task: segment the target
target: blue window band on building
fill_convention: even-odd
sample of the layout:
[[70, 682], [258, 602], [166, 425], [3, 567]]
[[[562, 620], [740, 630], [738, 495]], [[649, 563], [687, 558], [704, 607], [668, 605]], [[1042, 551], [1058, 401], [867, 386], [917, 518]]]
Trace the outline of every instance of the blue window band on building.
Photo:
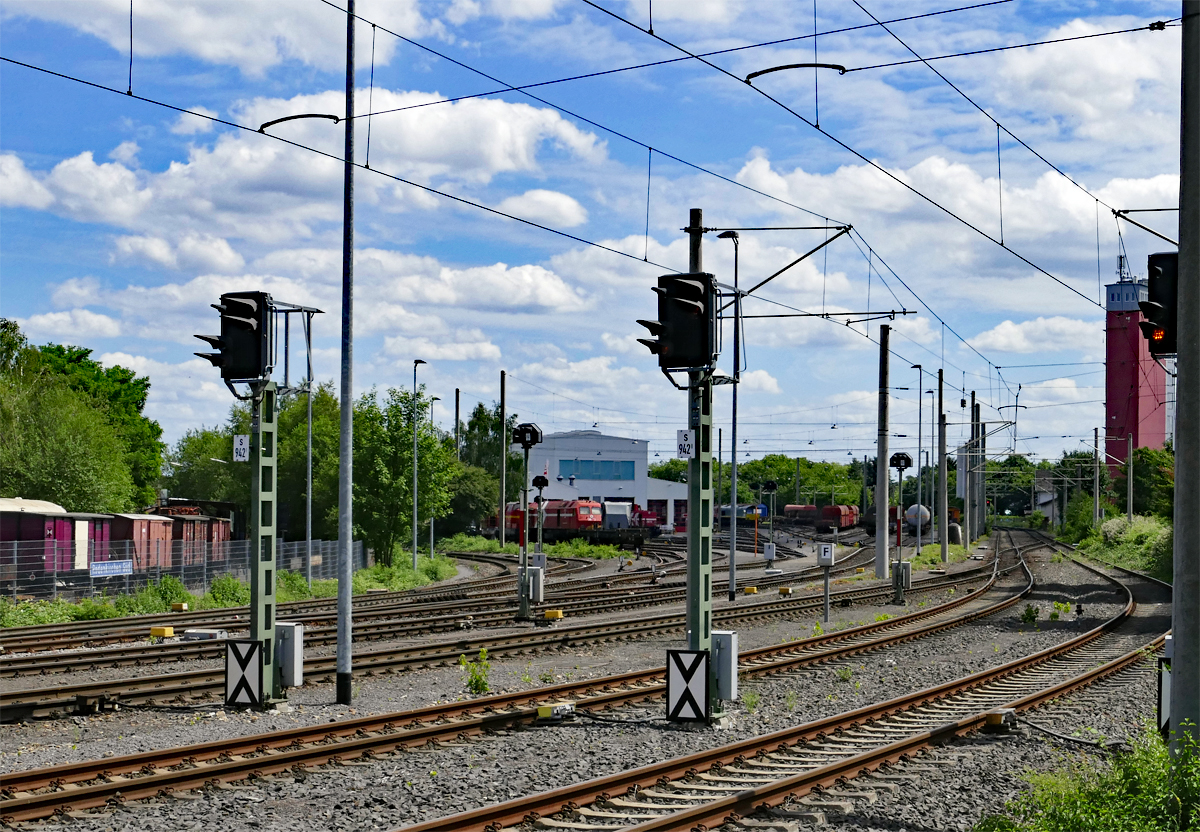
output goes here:
[[631, 460], [625, 460], [559, 459], [559, 477], [572, 477], [584, 480], [626, 481], [632, 481], [635, 477], [635, 463]]

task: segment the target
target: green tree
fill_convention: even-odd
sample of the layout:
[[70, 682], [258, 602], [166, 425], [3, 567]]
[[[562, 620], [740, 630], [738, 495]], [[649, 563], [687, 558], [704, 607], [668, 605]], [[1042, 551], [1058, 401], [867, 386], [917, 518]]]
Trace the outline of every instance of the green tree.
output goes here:
[[121, 512], [133, 508], [134, 485], [126, 460], [126, 448], [104, 412], [89, 394], [73, 389], [59, 377], [0, 375], [0, 462], [0, 495], [54, 501], [70, 511], [93, 512]]
[[48, 344], [38, 349], [40, 368], [44, 374], [62, 376], [71, 388], [88, 394], [103, 406], [103, 412], [124, 446], [124, 454], [134, 485], [134, 502], [139, 505], [147, 505], [155, 501], [154, 487], [161, 474], [164, 446], [161, 441], [162, 429], [157, 422], [143, 415], [150, 387], [149, 379], [121, 366], [105, 367], [90, 357], [93, 350], [80, 347]]
[[[337, 538], [338, 496], [338, 471], [340, 455], [340, 406], [331, 381], [316, 385], [313, 394], [313, 538], [330, 540]], [[305, 537], [307, 470], [307, 395], [301, 393], [282, 400], [278, 416], [279, 476], [276, 495], [280, 505], [280, 520], [286, 519], [286, 528], [280, 529], [286, 539], [301, 540]]]
[[653, 478], [675, 482], [685, 483], [687, 479], [687, 461], [679, 458], [671, 458], [658, 462], [648, 465], [648, 475]]
[[[1135, 448], [1133, 456], [1133, 509], [1135, 514], [1151, 514], [1170, 519], [1173, 515], [1175, 459], [1173, 449], [1169, 446], [1163, 449]], [[1124, 507], [1126, 500], [1127, 466], [1123, 466], [1121, 475], [1115, 480], [1115, 502]]]
[[[479, 402], [472, 412], [462, 432], [462, 444], [461, 459], [464, 463], [484, 469], [499, 481], [501, 470], [500, 464], [502, 448], [511, 446], [512, 431], [518, 420], [517, 414], [507, 414], [507, 427], [501, 430], [500, 402], [494, 402], [491, 409]], [[506, 501], [513, 501], [519, 498], [521, 486], [520, 474], [523, 464], [522, 454], [512, 452], [510, 447], [507, 460]]]
[[232, 464], [233, 431], [228, 426], [219, 428], [200, 427], [188, 430], [176, 443], [168, 456], [167, 473], [161, 478], [161, 484], [171, 496], [197, 500], [229, 501], [245, 506], [248, 502], [250, 465]]
[[499, 481], [483, 468], [454, 461], [449, 484], [450, 500], [450, 514], [443, 520], [439, 520], [436, 529], [439, 537], [473, 530], [482, 527], [484, 518], [497, 512], [499, 493]]
[[449, 511], [453, 453], [426, 418], [428, 398], [391, 387], [382, 402], [374, 389], [355, 404], [354, 478], [355, 482], [355, 524], [380, 563], [391, 565], [397, 546], [410, 537], [412, 530], [413, 427], [416, 422], [418, 450], [418, 515], [422, 524], [431, 517], [444, 517]]

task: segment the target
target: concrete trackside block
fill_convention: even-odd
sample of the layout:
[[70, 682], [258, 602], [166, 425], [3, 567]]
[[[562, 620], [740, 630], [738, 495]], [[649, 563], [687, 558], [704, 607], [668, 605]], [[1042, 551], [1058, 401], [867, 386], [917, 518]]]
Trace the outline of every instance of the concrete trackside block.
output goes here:
[[155, 626], [150, 628], [150, 633], [151, 637], [165, 638], [174, 636], [174, 628], [171, 626]]
[[560, 620], [564, 618], [564, 612], [560, 609], [550, 609], [545, 611], [544, 616], [545, 620]]
[[744, 588], [744, 594], [757, 594], [758, 590], [756, 586], [748, 586]]

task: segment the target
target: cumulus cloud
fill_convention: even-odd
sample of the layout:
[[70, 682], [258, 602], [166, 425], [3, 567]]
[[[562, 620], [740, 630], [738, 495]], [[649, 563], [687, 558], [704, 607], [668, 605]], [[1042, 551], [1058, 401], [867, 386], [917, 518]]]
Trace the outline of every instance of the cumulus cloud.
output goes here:
[[[213, 64], [238, 67], [246, 75], [256, 76], [285, 61], [296, 61], [330, 71], [345, 66], [344, 41], [329, 36], [330, 30], [345, 32], [345, 15], [323, 4], [292, 4], [283, 15], [275, 0], [173, 0], [168, 4], [148, 3], [135, 8], [134, 31], [135, 54], [142, 57], [188, 55]], [[124, 55], [129, 47], [129, 5], [121, 0], [13, 0], [3, 5], [2, 19], [24, 17], [58, 23], [94, 36]], [[360, 0], [356, 13], [370, 19], [386, 19], [388, 27], [406, 36], [416, 37], [440, 31], [421, 16], [417, 0]], [[394, 54], [397, 40], [380, 37], [376, 46], [375, 63], [386, 66]], [[358, 59], [364, 66], [370, 60], [370, 38], [358, 38]]]
[[462, 361], [497, 360], [501, 355], [500, 349], [486, 338], [481, 331], [477, 330], [461, 330], [455, 333], [452, 340], [436, 341], [427, 337], [410, 338], [401, 336], [384, 337], [384, 353], [390, 356], [419, 357], [429, 360]]
[[108, 158], [127, 166], [137, 166], [137, 156], [140, 151], [140, 147], [136, 141], [128, 140], [121, 143], [108, 154]]
[[589, 214], [574, 198], [562, 193], [540, 189], [534, 189], [517, 196], [508, 197], [499, 204], [499, 209], [514, 215], [557, 227], [574, 227], [585, 223]]
[[175, 245], [161, 238], [152, 236], [122, 236], [115, 239], [112, 257], [113, 261], [136, 262], [169, 268], [196, 271], [231, 272], [244, 267], [244, 260], [230, 245], [227, 240], [211, 235], [192, 232], [183, 235]]
[[193, 135], [210, 132], [216, 126], [209, 118], [215, 118], [219, 115], [217, 112], [201, 106], [193, 106], [189, 108], [192, 113], [210, 117], [205, 118], [187, 113], [181, 113], [170, 129], [172, 133], [179, 135]]
[[22, 160], [13, 153], [0, 154], [0, 205], [14, 207], [27, 207], [41, 210], [50, 207], [54, 202], [54, 196], [44, 185], [27, 170]]
[[968, 343], [978, 349], [1015, 353], [1055, 352], [1061, 350], [1094, 351], [1103, 344], [1104, 332], [1104, 321], [1087, 321], [1060, 316], [1040, 317], [1035, 319], [1021, 322], [1006, 320], [990, 330], [968, 339]]
[[645, 346], [636, 340], [640, 337], [649, 337], [649, 333], [617, 335], [605, 331], [601, 335], [601, 340], [608, 351], [620, 354], [647, 354]]
[[78, 308], [67, 311], [38, 314], [25, 319], [18, 319], [19, 324], [24, 332], [33, 338], [51, 337], [70, 343], [83, 343], [86, 339], [114, 337], [121, 334], [121, 328], [118, 321], [108, 316], [85, 309]]
[[781, 391], [778, 381], [767, 370], [759, 369], [741, 373], [740, 380], [741, 389], [748, 392], [760, 392], [778, 395]]
[[121, 366], [132, 370], [139, 375], [148, 376], [152, 381], [144, 414], [160, 422], [166, 436], [181, 436], [186, 429], [205, 424], [219, 424], [225, 420], [232, 399], [211, 364], [204, 359], [190, 358], [180, 363], [173, 363], [125, 352], [107, 352], [98, 356], [97, 360], [105, 367]]
[[51, 296], [51, 302], [56, 308], [73, 307], [80, 307], [98, 304], [102, 300], [100, 283], [96, 278], [89, 276], [78, 278], [71, 278], [54, 287]]

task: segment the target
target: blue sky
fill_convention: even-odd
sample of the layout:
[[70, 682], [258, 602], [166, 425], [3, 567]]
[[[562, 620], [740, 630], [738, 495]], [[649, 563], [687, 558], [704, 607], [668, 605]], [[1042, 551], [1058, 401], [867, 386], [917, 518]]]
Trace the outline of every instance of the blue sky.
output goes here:
[[[707, 226], [823, 226], [819, 230], [742, 232], [742, 281], [754, 284], [825, 239], [825, 224], [849, 223], [856, 229], [763, 288], [745, 312], [910, 310], [893, 324], [893, 386], [893, 448], [916, 450], [916, 364], [946, 370], [952, 443], [960, 431], [959, 388], [978, 391], [987, 422], [999, 422], [1022, 384], [1017, 450], [1046, 456], [1073, 449], [1103, 421], [1103, 319], [1098, 282], [1112, 280], [1120, 247], [1111, 208], [1158, 208], [1177, 204], [1179, 30], [1144, 31], [933, 63], [956, 90], [924, 64], [838, 73], [792, 70], [755, 79], [779, 104], [701, 62], [689, 60], [539, 87], [447, 102], [443, 99], [683, 57], [678, 48], [706, 52], [793, 38], [708, 59], [739, 78], [766, 67], [814, 60], [811, 3], [659, 0], [653, 6], [655, 38], [585, 3], [565, 0], [459, 0], [443, 3], [360, 1], [357, 112], [429, 105], [357, 120], [356, 159], [373, 168], [357, 171], [355, 391], [411, 383], [412, 360], [419, 357], [439, 423], [451, 426], [454, 388], [462, 388], [464, 409], [498, 398], [499, 371], [508, 370], [510, 409], [550, 431], [592, 428], [643, 439], [665, 457], [685, 419], [685, 400], [658, 372], [634, 319], [654, 317], [653, 280], [666, 271], [687, 270], [687, 209], [703, 208]], [[232, 401], [191, 334], [214, 331], [220, 292], [263, 288], [278, 300], [321, 307], [315, 328], [316, 377], [336, 380], [338, 360], [342, 165], [307, 149], [5, 62], [0, 74], [0, 314], [18, 319], [34, 342], [72, 342], [152, 378], [149, 411], [172, 441], [189, 429], [221, 422]], [[133, 89], [138, 95], [247, 126], [298, 112], [344, 113], [345, 13], [320, 0], [133, 0]], [[873, 452], [878, 324], [762, 318], [747, 321], [738, 457], [776, 452], [842, 461]], [[817, 60], [856, 68], [921, 57], [1140, 27], [1179, 14], [1175, 3], [1006, 2], [888, 25], [818, 36]], [[124, 91], [129, 73], [129, 4], [123, 0], [5, 0], [0, 3], [0, 55]], [[814, 9], [820, 33], [955, 7], [953, 3], [820, 1]], [[272, 128], [275, 135], [339, 157], [342, 125], [308, 119]], [[389, 174], [627, 253], [624, 257], [397, 182]], [[1136, 272], [1165, 244], [1125, 224], [1123, 242]], [[994, 238], [1000, 237], [1002, 192], [1004, 250], [834, 142], [833, 137]], [[733, 246], [709, 234], [704, 267], [731, 282]], [[598, 5], [644, 30], [650, 5], [639, 0]], [[729, 401], [724, 387], [716, 403], [728, 454]], [[1173, 213], [1151, 219], [1173, 237]], [[1079, 187], [1018, 143], [1013, 135], [1072, 178]]]

